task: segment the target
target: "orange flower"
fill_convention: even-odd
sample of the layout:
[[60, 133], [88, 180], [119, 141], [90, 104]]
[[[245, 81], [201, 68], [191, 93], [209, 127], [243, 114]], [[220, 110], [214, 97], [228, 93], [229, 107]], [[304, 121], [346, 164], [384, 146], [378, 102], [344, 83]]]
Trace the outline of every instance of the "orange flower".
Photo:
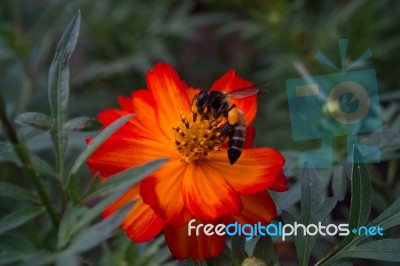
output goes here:
[[[194, 97], [200, 90], [188, 87], [178, 76], [174, 69], [169, 65], [159, 63], [147, 75], [147, 90], [143, 89], [133, 92], [131, 97], [118, 97], [122, 109], [108, 109], [97, 117], [105, 127], [125, 114], [136, 113], [134, 117], [100, 146], [87, 162], [93, 172], [100, 172], [102, 179], [126, 169], [160, 158], [169, 158], [168, 162], [158, 170], [131, 189], [104, 211], [103, 216], [108, 216], [133, 199], [138, 200], [123, 222], [121, 227], [134, 242], [148, 242], [163, 230], [167, 244], [174, 255], [179, 259], [189, 257], [202, 260], [220, 255], [224, 245], [224, 236], [188, 235], [188, 221], [194, 218], [197, 222], [216, 223], [229, 223], [235, 221], [254, 224], [258, 222], [268, 224], [276, 215], [275, 204], [265, 189], [281, 191], [286, 190], [286, 178], [282, 173], [284, 160], [280, 153], [270, 148], [250, 148], [255, 133], [254, 128], [250, 126], [255, 117], [257, 109], [256, 95], [241, 99], [231, 99], [230, 104], [235, 104], [238, 109], [242, 110], [246, 120], [247, 133], [245, 147], [239, 160], [233, 165], [229, 164], [226, 140], [220, 136], [220, 128], [206, 119], [200, 119], [201, 115], [191, 104]], [[252, 83], [237, 76], [233, 69], [215, 82], [211, 89], [226, 92], [253, 85]]]

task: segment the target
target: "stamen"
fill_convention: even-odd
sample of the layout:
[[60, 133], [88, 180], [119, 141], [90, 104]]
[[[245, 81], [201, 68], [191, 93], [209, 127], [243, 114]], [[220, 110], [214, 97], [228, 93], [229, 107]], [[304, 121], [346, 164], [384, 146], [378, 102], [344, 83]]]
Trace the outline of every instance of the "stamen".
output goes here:
[[221, 134], [222, 125], [226, 124], [226, 119], [223, 115], [216, 117], [205, 108], [199, 112], [194, 104], [192, 105], [191, 112], [185, 115], [182, 111], [180, 114], [179, 121], [171, 127], [174, 134], [174, 138], [173, 140], [178, 150], [182, 155], [181, 159], [183, 162], [190, 163], [200, 159], [207, 159], [215, 152], [220, 151], [222, 143], [226, 140], [227, 136]]

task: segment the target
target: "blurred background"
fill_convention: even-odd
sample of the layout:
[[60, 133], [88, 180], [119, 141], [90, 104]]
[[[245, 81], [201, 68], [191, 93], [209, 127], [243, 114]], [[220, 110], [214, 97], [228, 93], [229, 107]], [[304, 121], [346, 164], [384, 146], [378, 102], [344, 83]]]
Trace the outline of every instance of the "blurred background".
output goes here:
[[[280, 209], [289, 209], [296, 213], [300, 196], [299, 182], [301, 171], [297, 166], [298, 152], [318, 147], [319, 141], [294, 141], [292, 137], [285, 80], [302, 76], [327, 74], [339, 72], [315, 60], [316, 51], [322, 51], [335, 65], [341, 65], [337, 39], [348, 39], [347, 62], [355, 61], [368, 48], [372, 50], [374, 56], [359, 67], [376, 70], [381, 104], [381, 114], [384, 130], [364, 137], [365, 141], [381, 148], [383, 162], [370, 166], [373, 174], [373, 217], [389, 206], [400, 194], [399, 170], [400, 88], [399, 64], [400, 60], [400, 1], [394, 0], [315, 1], [311, 0], [217, 1], [125, 0], [4, 0], [0, 3], [0, 91], [5, 99], [8, 113], [13, 118], [22, 112], [32, 111], [50, 113], [47, 101], [47, 85], [48, 71], [58, 40], [73, 16], [80, 10], [82, 17], [80, 36], [76, 49], [70, 61], [71, 80], [69, 108], [69, 117], [84, 116], [94, 117], [104, 109], [118, 106], [117, 95], [128, 95], [134, 90], [145, 87], [145, 73], [160, 61], [171, 63], [184, 81], [192, 86], [208, 89], [218, 77], [233, 68], [241, 76], [256, 83], [268, 83], [268, 93], [259, 95], [259, 109], [255, 123], [257, 134], [255, 145], [272, 147], [283, 152], [286, 158], [286, 172], [290, 178], [291, 189], [287, 192], [275, 195]], [[348, 216], [349, 198], [347, 171], [348, 167], [341, 156], [346, 148], [337, 138], [335, 145], [338, 157], [333, 168], [319, 171], [320, 178], [326, 191], [325, 196], [335, 195], [340, 201], [331, 218], [338, 221]], [[20, 128], [19, 133], [28, 144], [30, 150], [37, 153], [48, 161], [52, 161], [51, 141], [46, 133]], [[24, 185], [25, 181], [14, 178], [23, 172], [13, 164], [0, 161], [0, 179]], [[73, 132], [68, 143], [68, 158], [75, 158], [85, 145], [84, 140], [87, 134]], [[290, 243], [276, 244], [276, 249], [284, 261], [295, 263], [295, 251]], [[122, 234], [120, 239], [106, 249], [116, 250], [114, 256], [131, 248], [138, 254], [141, 247], [131, 247]], [[322, 241], [313, 257], [320, 257], [332, 247], [332, 241]], [[18, 203], [5, 200], [0, 205], [0, 213], [6, 213]], [[91, 178], [89, 171], [82, 171], [82, 186]], [[37, 231], [35, 241], [40, 242], [41, 236]]]

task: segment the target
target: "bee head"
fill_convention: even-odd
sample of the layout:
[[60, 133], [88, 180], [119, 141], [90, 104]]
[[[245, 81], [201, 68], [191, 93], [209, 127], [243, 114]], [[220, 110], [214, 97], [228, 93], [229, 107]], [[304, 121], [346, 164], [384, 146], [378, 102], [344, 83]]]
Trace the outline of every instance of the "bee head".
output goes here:
[[207, 92], [202, 90], [201, 92], [196, 95], [196, 106], [199, 111], [202, 112], [203, 109], [207, 106], [208, 102], [208, 94]]

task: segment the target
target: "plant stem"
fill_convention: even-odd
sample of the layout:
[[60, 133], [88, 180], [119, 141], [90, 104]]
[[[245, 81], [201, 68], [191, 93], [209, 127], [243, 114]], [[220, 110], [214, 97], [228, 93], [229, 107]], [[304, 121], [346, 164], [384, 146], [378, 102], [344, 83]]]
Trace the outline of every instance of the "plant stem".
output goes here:
[[6, 113], [5, 104], [0, 94], [0, 119], [4, 129], [15, 150], [15, 151], [21, 162], [27, 175], [37, 192], [41, 201], [43, 204], [54, 226], [58, 228], [59, 222], [59, 217], [56, 211], [50, 202], [50, 197], [46, 193], [43, 185], [40, 179], [37, 175], [32, 163], [28, 152], [26, 148], [23, 144], [19, 142], [15, 131], [12, 125], [8, 119]]

